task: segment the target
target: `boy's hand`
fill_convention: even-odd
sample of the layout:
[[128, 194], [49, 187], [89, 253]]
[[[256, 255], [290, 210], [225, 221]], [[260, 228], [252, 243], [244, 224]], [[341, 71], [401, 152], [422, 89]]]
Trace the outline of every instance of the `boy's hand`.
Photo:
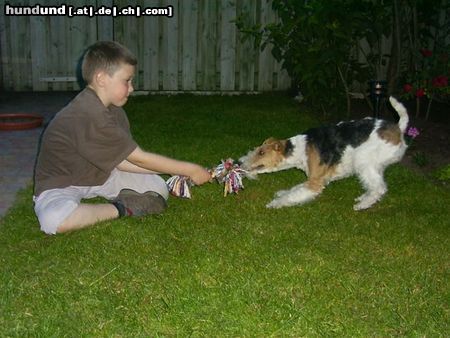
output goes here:
[[206, 183], [212, 179], [211, 174], [206, 169], [199, 165], [189, 162], [176, 160], [157, 154], [144, 151], [138, 147], [127, 157], [127, 161], [136, 166], [154, 172], [164, 174], [188, 176], [194, 184], [199, 185]]
[[192, 180], [195, 185], [201, 185], [207, 182], [211, 181], [212, 178], [210, 172], [201, 166], [195, 165], [194, 170], [190, 176], [189, 174], [190, 179]]

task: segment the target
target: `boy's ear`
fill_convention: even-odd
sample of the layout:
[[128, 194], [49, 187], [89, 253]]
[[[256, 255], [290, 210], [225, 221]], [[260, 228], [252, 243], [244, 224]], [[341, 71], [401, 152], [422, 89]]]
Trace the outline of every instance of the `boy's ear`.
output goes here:
[[94, 85], [102, 87], [105, 85], [106, 77], [109, 75], [105, 72], [103, 71], [99, 71], [94, 74], [93, 79]]

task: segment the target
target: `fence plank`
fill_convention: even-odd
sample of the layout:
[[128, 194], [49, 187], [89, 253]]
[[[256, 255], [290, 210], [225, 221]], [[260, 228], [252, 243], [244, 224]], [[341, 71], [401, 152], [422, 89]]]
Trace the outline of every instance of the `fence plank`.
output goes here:
[[[71, 32], [70, 43], [70, 55], [67, 60], [69, 60], [66, 71], [66, 76], [77, 76], [78, 81], [70, 84], [73, 89], [79, 89], [82, 82], [81, 65], [83, 54], [87, 47], [97, 40], [97, 36], [93, 34], [92, 29], [85, 30], [87, 27], [91, 27], [95, 25], [95, 18], [90, 18], [78, 16], [69, 19], [69, 31]], [[75, 3], [79, 6], [80, 0]]]
[[202, 71], [200, 77], [200, 85], [203, 90], [216, 90], [216, 71], [217, 51], [216, 47], [217, 39], [217, 21], [218, 13], [217, 0], [205, 1], [201, 1], [200, 14], [201, 18], [199, 34], [199, 43], [200, 51], [198, 61], [198, 66]]
[[[273, 82], [274, 62], [273, 58], [271, 54], [271, 46], [269, 45], [263, 50], [259, 53], [258, 62], [258, 90], [265, 91], [272, 90], [273, 86]], [[271, 5], [270, 1], [266, 0], [262, 0], [263, 2], [260, 8], [260, 21], [263, 26], [275, 20], [275, 16], [271, 9]]]
[[29, 28], [29, 18], [21, 16], [11, 17], [10, 24], [10, 32], [15, 34], [16, 38], [11, 40], [10, 49], [11, 52], [10, 56], [13, 66], [13, 71], [12, 78], [14, 87], [20, 90], [30, 90], [30, 82], [27, 75], [31, 73], [30, 62], [27, 56], [28, 49], [30, 38], [27, 32]]
[[[58, 16], [59, 20], [58, 19], [59, 24], [52, 27], [63, 27], [63, 29], [57, 29], [58, 33], [56, 34], [58, 41], [58, 46], [55, 52], [57, 58], [59, 54], [59, 66], [56, 72], [57, 76], [67, 76], [67, 72], [68, 66], [69, 61], [67, 57], [68, 52], [72, 52], [71, 40], [71, 35], [68, 28], [69, 28], [70, 21], [61, 16]], [[68, 89], [67, 82], [56, 82], [55, 85], [56, 89], [60, 91], [64, 91]], [[70, 71], [73, 75], [75, 66]]]
[[196, 63], [197, 57], [197, 31], [198, 27], [197, 23], [198, 17], [198, 0], [183, 0], [181, 3], [180, 9], [182, 13], [182, 86], [183, 90], [191, 91], [197, 89], [196, 74], [197, 76], [197, 67]]
[[[123, 16], [119, 18], [115, 18], [115, 20], [119, 19], [123, 21], [123, 26], [122, 37], [119, 42], [127, 46], [130, 50], [136, 57], [138, 59], [138, 63], [134, 79], [134, 83], [137, 88], [141, 88], [142, 84], [143, 76], [140, 76], [140, 72], [143, 72], [142, 66], [139, 62], [143, 57], [141, 50], [141, 43], [140, 38], [143, 37], [139, 33], [143, 30], [140, 27], [142, 23], [142, 20], [132, 15], [127, 16]], [[130, 6], [135, 8], [138, 4], [136, 0], [132, 0], [130, 1], [126, 1], [125, 4], [122, 4], [121, 8]]]
[[[99, 41], [113, 40], [114, 38], [113, 21], [113, 17], [111, 16], [103, 15], [105, 16], [101, 16], [97, 17], [97, 37]], [[112, 8], [113, 4], [113, 0], [97, 0], [97, 6], [99, 7], [104, 6], [108, 8]]]
[[[254, 43], [254, 39], [250, 38], [242, 41], [242, 34], [238, 34], [240, 41], [238, 52], [239, 62], [239, 91], [253, 91], [255, 86], [255, 55], [256, 55]], [[237, 3], [241, 6], [238, 9], [238, 14], [246, 15], [246, 24], [250, 26], [254, 25], [256, 22], [256, 2], [247, 2]]]
[[171, 19], [166, 17], [162, 18], [164, 32], [162, 41], [163, 45], [162, 47], [163, 55], [163, 86], [164, 90], [178, 90], [178, 57], [179, 53], [178, 48], [178, 24], [179, 14], [178, 1], [173, 1], [167, 0], [163, 2], [164, 6], [172, 5], [174, 8], [174, 15]]
[[41, 56], [46, 54], [46, 49], [47, 41], [45, 38], [45, 22], [47, 18], [42, 16], [33, 16], [30, 18], [31, 40], [31, 52], [32, 74], [32, 87], [34, 91], [44, 91], [48, 89], [47, 85], [48, 84], [40, 80], [46, 71], [47, 67], [46, 60], [48, 59]]
[[236, 54], [236, 25], [232, 22], [236, 17], [236, 8], [235, 3], [226, 1], [227, 2], [221, 1], [221, 27], [220, 64], [220, 89], [223, 91], [235, 91]]
[[[0, 15], [0, 68], [1, 68], [0, 72], [2, 76], [3, 83], [0, 83], [0, 88], [4, 87], [9, 88], [13, 86], [11, 76], [12, 72], [11, 71], [12, 67], [10, 67], [10, 40], [9, 38], [10, 34], [8, 34], [6, 24], [7, 26], [7, 21], [5, 16], [2, 12]], [[5, 0], [0, 0], [0, 4], [3, 9], [5, 5]]]
[[[160, 17], [144, 17], [143, 35], [144, 37], [143, 50], [143, 59], [138, 61], [143, 64], [144, 76], [143, 90], [148, 90], [155, 91], [159, 90], [160, 81], [159, 80], [159, 74], [160, 36]], [[160, 7], [160, 1], [156, 0], [146, 1], [146, 6], [153, 7]]]

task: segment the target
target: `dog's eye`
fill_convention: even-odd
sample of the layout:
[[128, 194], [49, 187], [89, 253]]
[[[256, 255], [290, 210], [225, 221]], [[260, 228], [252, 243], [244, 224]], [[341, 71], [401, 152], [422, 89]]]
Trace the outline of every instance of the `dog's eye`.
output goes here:
[[265, 153], [264, 150], [260, 150], [258, 154], [260, 156], [264, 156]]

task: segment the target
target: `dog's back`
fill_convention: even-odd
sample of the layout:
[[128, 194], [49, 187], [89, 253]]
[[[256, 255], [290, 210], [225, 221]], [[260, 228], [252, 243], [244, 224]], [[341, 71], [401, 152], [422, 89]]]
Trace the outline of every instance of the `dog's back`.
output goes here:
[[349, 146], [356, 148], [365, 142], [366, 142], [375, 127], [376, 120], [372, 118], [366, 118], [362, 120], [340, 122], [340, 123], [336, 125], [324, 126], [307, 130], [304, 134], [306, 135], [307, 143], [311, 146], [315, 147], [320, 155], [322, 164], [330, 165], [334, 165], [340, 161], [345, 149]]

